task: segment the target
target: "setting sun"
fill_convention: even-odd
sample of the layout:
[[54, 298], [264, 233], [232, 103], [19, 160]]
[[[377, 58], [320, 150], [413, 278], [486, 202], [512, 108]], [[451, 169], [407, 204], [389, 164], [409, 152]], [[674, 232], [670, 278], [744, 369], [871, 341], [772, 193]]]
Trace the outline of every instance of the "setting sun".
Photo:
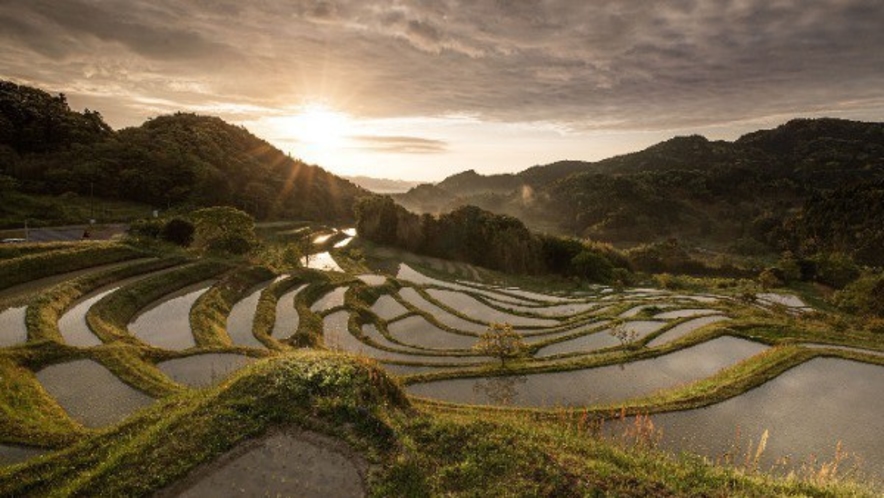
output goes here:
[[306, 147], [318, 149], [327, 149], [340, 147], [353, 128], [352, 120], [345, 114], [337, 111], [323, 104], [311, 104], [303, 107], [296, 115], [282, 118], [279, 124], [281, 133], [288, 135]]

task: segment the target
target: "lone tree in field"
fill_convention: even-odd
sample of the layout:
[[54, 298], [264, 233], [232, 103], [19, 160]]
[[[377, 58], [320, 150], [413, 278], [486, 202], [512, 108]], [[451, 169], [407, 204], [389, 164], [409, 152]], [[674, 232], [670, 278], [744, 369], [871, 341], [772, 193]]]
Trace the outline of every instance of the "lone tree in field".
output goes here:
[[523, 356], [527, 353], [528, 347], [522, 339], [520, 335], [514, 331], [511, 325], [507, 323], [491, 323], [488, 329], [481, 335], [479, 340], [473, 347], [474, 351], [484, 355], [492, 356], [501, 360], [501, 367], [505, 366], [506, 360], [516, 358]]

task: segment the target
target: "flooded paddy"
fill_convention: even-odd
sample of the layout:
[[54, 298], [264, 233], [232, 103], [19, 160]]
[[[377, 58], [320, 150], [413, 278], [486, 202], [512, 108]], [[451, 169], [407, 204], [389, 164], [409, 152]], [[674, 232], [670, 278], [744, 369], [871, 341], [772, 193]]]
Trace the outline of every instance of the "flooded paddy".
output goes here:
[[83, 347], [90, 347], [102, 344], [102, 341], [90, 329], [86, 320], [86, 315], [91, 307], [101, 299], [119, 289], [119, 284], [110, 289], [98, 292], [88, 296], [65, 312], [59, 319], [58, 324], [59, 331], [67, 344], [72, 346]]
[[406, 390], [411, 395], [458, 403], [481, 404], [502, 404], [495, 392], [501, 390], [512, 393], [505, 398], [514, 406], [537, 407], [584, 406], [623, 401], [705, 378], [724, 368], [755, 355], [767, 349], [764, 345], [732, 337], [723, 337], [660, 357], [623, 364], [580, 370], [517, 376], [444, 380], [410, 385]]
[[389, 324], [387, 328], [391, 335], [404, 344], [420, 348], [447, 350], [469, 350], [477, 341], [477, 337], [467, 336], [451, 333], [438, 328], [419, 316], [412, 316]]
[[118, 422], [133, 412], [153, 403], [154, 399], [124, 383], [103, 366], [93, 360], [77, 360], [70, 362], [49, 366], [37, 372], [36, 377], [46, 390], [73, 419], [88, 427], [103, 427]]
[[217, 353], [202, 354], [160, 362], [157, 367], [174, 381], [181, 384], [196, 388], [208, 387], [219, 383], [234, 372], [255, 361], [255, 358], [237, 354]]
[[364, 334], [381, 344], [389, 345], [398, 349], [398, 351], [389, 351], [374, 347], [361, 341], [350, 333], [348, 329], [349, 314], [343, 310], [329, 315], [323, 321], [325, 345], [329, 348], [366, 356], [379, 361], [407, 362], [427, 364], [451, 364], [457, 366], [467, 366], [485, 361], [488, 358], [476, 357], [465, 357], [437, 355], [433, 356], [431, 352], [414, 350], [413, 354], [407, 346], [391, 344], [373, 325], [365, 325], [362, 330]]
[[302, 259], [301, 264], [311, 269], [323, 271], [329, 271], [344, 272], [341, 268], [328, 252], [323, 252], [310, 255], [306, 260]]
[[833, 345], [814, 343], [801, 343], [800, 346], [813, 349], [829, 349], [845, 351], [870, 355], [873, 356], [884, 356], [884, 351], [873, 350], [854, 347]]
[[391, 296], [387, 295], [383, 295], [371, 306], [371, 311], [380, 318], [388, 321], [409, 312], [405, 307]]
[[534, 314], [544, 317], [567, 317], [585, 313], [596, 309], [601, 306], [597, 303], [575, 303], [546, 306], [531, 306], [512, 304], [505, 302], [497, 301], [496, 303], [499, 307], [513, 311]]
[[47, 453], [51, 451], [43, 448], [29, 447], [14, 445], [10, 445], [0, 444], [0, 466], [5, 466], [23, 462], [30, 459]]
[[19, 306], [10, 308], [0, 311], [0, 347], [7, 347], [26, 343], [28, 339], [28, 334], [26, 324], [26, 306]]
[[657, 347], [679, 339], [705, 326], [724, 321], [731, 320], [727, 317], [722, 315], [710, 315], [687, 321], [676, 326], [650, 341], [646, 346], [649, 347]]
[[254, 319], [261, 293], [269, 284], [269, 282], [258, 286], [251, 291], [249, 295], [238, 302], [232, 307], [227, 319], [226, 325], [228, 334], [234, 344], [250, 347], [262, 348], [266, 347], [254, 335], [252, 331], [254, 323]]
[[367, 465], [340, 441], [314, 433], [292, 433], [274, 432], [267, 436], [242, 443], [216, 461], [197, 468], [183, 481], [158, 495], [170, 497], [243, 496], [296, 496], [302, 498], [324, 498], [332, 496], [342, 498], [366, 496], [361, 472]]
[[[572, 339], [555, 343], [538, 350], [537, 357], [546, 357], [558, 354], [586, 352], [590, 352], [602, 349], [622, 346], [622, 341], [610, 333], [610, 328], [582, 336]], [[639, 340], [644, 337], [659, 330], [667, 324], [665, 322], [651, 321], [633, 321], [623, 323], [623, 329], [629, 333], [635, 333], [635, 340]]]
[[791, 309], [802, 310], [802, 311], [811, 309], [802, 299], [795, 295], [788, 294], [766, 293], [761, 293], [756, 296], [759, 301], [765, 304], [784, 306]]
[[212, 283], [204, 282], [183, 289], [168, 296], [142, 311], [128, 326], [129, 331], [144, 342], [160, 348], [176, 350], [187, 349], [196, 345], [190, 325], [189, 316], [190, 310], [198, 298], [209, 289]]
[[[766, 449], [762, 455], [761, 468], [769, 468], [778, 460], [788, 457], [791, 463], [785, 470], [796, 468], [811, 455], [815, 455], [820, 463], [834, 460], [836, 444], [841, 441], [845, 452], [854, 453], [863, 460], [861, 469], [878, 479], [884, 478], [884, 434], [881, 430], [880, 417], [884, 410], [884, 396], [880, 395], [884, 382], [884, 367], [834, 358], [817, 358], [791, 369], [761, 386], [739, 396], [706, 408], [653, 416], [654, 423], [663, 431], [663, 445], [671, 450], [696, 452], [714, 459], [728, 451], [736, 442], [737, 427], [740, 434], [741, 458], [746, 453], [750, 439], [756, 445], [765, 430], [770, 431]], [[853, 463], [849, 460], [842, 464], [843, 471]]]
[[358, 353], [365, 349], [370, 347], [362, 342], [350, 333], [348, 328], [349, 316], [349, 312], [345, 311], [338, 311], [326, 316], [323, 321], [323, 334], [325, 346], [330, 349], [335, 350], [339, 350], [354, 353]]
[[294, 301], [297, 294], [304, 290], [308, 286], [304, 284], [280, 296], [276, 304], [276, 313], [272, 337], [279, 340], [283, 340], [294, 334], [299, 325], [299, 315], [295, 306]]
[[345, 294], [348, 288], [349, 287], [338, 287], [324, 295], [320, 298], [311, 306], [311, 310], [316, 313], [319, 313], [338, 307], [344, 306]]
[[455, 315], [447, 311], [428, 301], [414, 289], [409, 287], [400, 290], [399, 295], [406, 301], [417, 308], [431, 315], [440, 323], [453, 329], [469, 332], [481, 333], [488, 329], [486, 325], [471, 322]]
[[372, 286], [378, 286], [382, 285], [387, 281], [387, 277], [382, 275], [368, 274], [363, 274], [356, 277], [367, 285]]
[[652, 312], [658, 309], [661, 309], [673, 307], [675, 305], [669, 304], [645, 304], [636, 306], [618, 315], [623, 318], [631, 318], [643, 313], [645, 309]]
[[428, 364], [451, 364], [470, 365], [487, 361], [489, 358], [470, 356], [455, 356], [435, 355], [430, 351], [414, 349], [399, 344], [393, 343], [381, 334], [374, 325], [366, 325], [361, 329], [364, 335], [380, 345], [392, 348], [399, 352], [383, 350], [361, 343], [363, 347], [363, 354], [379, 360], [421, 363]]
[[516, 327], [553, 327], [559, 324], [558, 320], [524, 317], [507, 313], [493, 308], [466, 294], [448, 290], [430, 289], [426, 292], [435, 300], [444, 305], [474, 319], [487, 323], [508, 323]]
[[716, 314], [720, 313], [720, 311], [712, 309], [680, 309], [661, 313], [654, 316], [655, 319], [661, 319], [666, 320], [692, 317]]
[[477, 283], [471, 283], [471, 285], [465, 285], [438, 279], [427, 276], [421, 273], [402, 262], [398, 268], [396, 279], [409, 282], [419, 285], [433, 286], [462, 291], [473, 292], [495, 300], [515, 302], [519, 304], [532, 304], [532, 301], [520, 301], [516, 298], [503, 294], [487, 290], [487, 288]]

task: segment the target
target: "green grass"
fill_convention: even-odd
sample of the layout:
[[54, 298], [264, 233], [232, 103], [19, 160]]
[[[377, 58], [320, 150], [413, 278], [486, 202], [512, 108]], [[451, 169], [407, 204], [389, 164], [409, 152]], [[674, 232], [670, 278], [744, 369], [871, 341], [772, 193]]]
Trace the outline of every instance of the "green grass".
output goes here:
[[369, 361], [346, 355], [305, 351], [256, 363], [215, 389], [174, 395], [111, 429], [88, 436], [65, 451], [37, 458], [27, 464], [0, 469], [0, 496], [146, 496], [173, 483], [201, 463], [210, 461], [248, 438], [258, 437], [274, 427], [295, 427], [320, 432], [343, 440], [372, 464], [368, 478], [369, 496], [736, 496], [757, 497], [780, 496], [872, 496], [871, 492], [847, 483], [811, 484], [797, 480], [776, 479], [760, 474], [709, 466], [695, 459], [677, 460], [643, 446], [632, 446], [604, 441], [577, 426], [516, 415], [489, 418], [480, 412], [450, 414], [413, 408], [393, 381]]
[[153, 208], [148, 205], [131, 202], [102, 199], [98, 197], [80, 196], [72, 194], [65, 194], [61, 196], [35, 195], [16, 193], [6, 194], [11, 196], [4, 201], [4, 206], [0, 210], [0, 229], [18, 229], [23, 227], [26, 219], [31, 227], [39, 227], [89, 223], [89, 219], [95, 219], [100, 223], [123, 222], [151, 216]]
[[197, 345], [204, 347], [228, 347], [232, 345], [231, 340], [226, 331], [226, 321], [231, 309], [236, 302], [245, 297], [254, 286], [272, 279], [276, 274], [264, 267], [247, 267], [236, 268], [223, 277], [219, 282], [198, 298], [190, 313], [190, 325]]
[[[818, 342], [884, 350], [880, 336], [846, 326], [845, 318], [832, 309], [796, 317], [779, 310], [759, 310], [729, 299], [714, 305], [733, 319], [707, 327], [659, 348], [643, 348], [640, 343], [590, 354], [564, 355], [548, 359], [510, 361], [504, 369], [492, 364], [391, 379], [371, 359], [296, 347], [322, 348], [322, 313], [313, 313], [309, 307], [328, 291], [344, 285], [350, 332], [360, 338], [363, 326], [370, 323], [387, 336], [386, 323], [369, 309], [380, 296], [395, 294], [402, 284], [393, 280], [379, 287], [368, 287], [351, 274], [366, 271], [361, 253], [346, 249], [345, 274], [300, 269], [265, 288], [259, 300], [253, 332], [269, 349], [233, 348], [224, 329], [229, 311], [254, 285], [271, 279], [274, 273], [243, 258], [228, 261], [206, 260], [170, 268], [185, 261], [180, 258], [142, 261], [82, 276], [50, 289], [31, 302], [27, 314], [30, 342], [0, 351], [0, 442], [64, 449], [13, 467], [0, 468], [0, 496], [149, 496], [240, 443], [279, 427], [294, 427], [323, 433], [343, 440], [371, 463], [367, 483], [369, 496], [874, 496], [876, 492], [817, 473], [783, 479], [771, 477], [753, 469], [710, 465], [697, 457], [673, 457], [654, 450], [652, 438], [602, 440], [593, 424], [602, 419], [701, 407], [737, 396], [814, 357], [831, 356], [884, 365], [884, 359], [853, 352], [800, 348], [796, 342]], [[724, 335], [756, 340], [776, 347], [697, 382], [622, 403], [572, 409], [517, 409], [480, 407], [406, 398], [401, 384], [447, 378], [537, 373], [596, 367], [661, 356]], [[115, 426], [91, 431], [72, 421], [40, 385], [32, 372], [44, 366], [80, 358], [98, 361], [126, 383], [160, 399], [156, 404]], [[125, 330], [138, 311], [173, 291], [223, 275], [194, 305], [190, 318], [198, 346], [185, 351], [165, 351], [143, 343]], [[187, 389], [171, 381], [155, 367], [160, 361], [207, 352], [233, 352], [268, 358], [240, 371], [220, 386], [202, 390]], [[166, 270], [131, 283], [98, 302], [87, 314], [88, 323], [105, 343], [92, 349], [62, 345], [57, 318], [82, 296], [107, 284], [162, 269]], [[44, 251], [27, 249], [0, 259], [0, 276], [4, 265], [49, 266], [41, 272], [62, 272], [90, 257], [79, 248], [60, 246]], [[301, 322], [290, 342], [271, 338], [278, 298], [301, 284], [309, 284], [294, 300]], [[677, 285], [697, 291], [738, 296], [743, 282], [717, 279], [680, 279]], [[571, 281], [518, 278], [516, 283], [544, 292], [584, 286]], [[97, 260], [133, 250], [118, 244], [95, 244]], [[623, 301], [598, 318], [610, 318], [637, 303]], [[270, 230], [300, 228], [295, 224], [266, 227]], [[428, 286], [414, 286], [423, 295]], [[445, 330], [433, 317], [420, 313]], [[499, 277], [483, 270], [485, 278]]]
[[42, 278], [97, 266], [143, 257], [147, 254], [123, 244], [112, 242], [90, 242], [67, 248], [42, 252], [36, 252], [15, 258], [7, 259], [0, 261], [0, 290]]
[[30, 303], [26, 313], [26, 318], [30, 341], [50, 340], [62, 342], [63, 340], [58, 329], [58, 320], [64, 312], [80, 298], [93, 291], [107, 285], [123, 279], [165, 269], [183, 263], [181, 258], [168, 258], [164, 259], [153, 259], [136, 263], [94, 274], [89, 274], [63, 283], [42, 294]]

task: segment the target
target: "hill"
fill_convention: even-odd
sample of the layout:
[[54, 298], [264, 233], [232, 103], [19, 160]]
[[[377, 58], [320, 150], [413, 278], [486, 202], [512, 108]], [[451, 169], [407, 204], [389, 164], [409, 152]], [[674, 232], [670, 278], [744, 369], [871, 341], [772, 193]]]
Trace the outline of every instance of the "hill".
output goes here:
[[[431, 188], [423, 185], [395, 198], [405, 207], [420, 212], [446, 211], [470, 203], [498, 213], [520, 217], [531, 227], [629, 246], [674, 237], [709, 246], [746, 250], [763, 245], [767, 250], [800, 249], [807, 241], [795, 242], [798, 233], [818, 231], [802, 226], [816, 223], [810, 203], [818, 203], [818, 197], [858, 188], [873, 198], [884, 175], [884, 123], [865, 123], [834, 119], [797, 119], [771, 130], [752, 132], [733, 142], [710, 141], [700, 136], [677, 137], [637, 152], [595, 162], [565, 161], [531, 168], [516, 175], [495, 175], [483, 177], [472, 171], [456, 175]], [[870, 205], [849, 215], [879, 219], [881, 207]], [[864, 220], [828, 219], [828, 225], [872, 226]], [[466, 175], [472, 177], [468, 183], [460, 180]]]
[[72, 112], [63, 95], [57, 97], [33, 88], [2, 82], [0, 86], [0, 157], [6, 192], [15, 189], [28, 194], [57, 195], [68, 193], [140, 202], [159, 208], [229, 205], [243, 209], [260, 219], [296, 218], [330, 221], [351, 221], [353, 202], [370, 193], [320, 168], [295, 160], [243, 128], [225, 122], [219, 118], [182, 113], [154, 118], [139, 126], [113, 132], [97, 112], [87, 110], [83, 113]]
[[343, 178], [355, 184], [364, 189], [375, 193], [382, 194], [402, 193], [421, 184], [420, 182], [383, 178], [378, 178], [363, 176], [343, 176]]

